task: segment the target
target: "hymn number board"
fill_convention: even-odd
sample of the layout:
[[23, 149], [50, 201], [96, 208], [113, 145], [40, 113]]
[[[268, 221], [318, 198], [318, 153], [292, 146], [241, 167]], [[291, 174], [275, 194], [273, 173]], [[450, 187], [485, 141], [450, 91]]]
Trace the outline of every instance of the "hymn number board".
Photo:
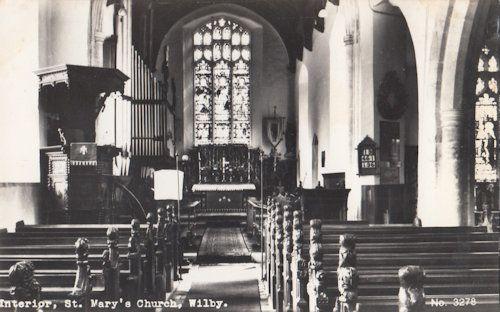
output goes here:
[[375, 141], [369, 137], [367, 135], [358, 145], [357, 149], [358, 153], [358, 161], [359, 175], [374, 175], [378, 173], [377, 147]]

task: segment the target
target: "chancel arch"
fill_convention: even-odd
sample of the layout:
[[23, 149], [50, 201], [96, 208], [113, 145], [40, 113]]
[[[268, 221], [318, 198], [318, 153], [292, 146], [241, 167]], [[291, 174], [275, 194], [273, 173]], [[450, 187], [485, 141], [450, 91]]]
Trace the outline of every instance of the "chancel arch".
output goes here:
[[[244, 138], [237, 140], [229, 140], [225, 143], [243, 143], [255, 148], [261, 146], [268, 153], [272, 148], [264, 132], [263, 118], [272, 116], [276, 109], [276, 114], [293, 123], [294, 119], [294, 111], [292, 97], [293, 74], [288, 70], [288, 54], [281, 38], [275, 29], [264, 19], [255, 13], [238, 5], [228, 4], [217, 4], [198, 9], [179, 20], [168, 32], [164, 37], [159, 50], [156, 63], [156, 72], [161, 72], [165, 63], [166, 51], [168, 51], [169, 77], [170, 82], [175, 81], [176, 89], [181, 90], [173, 101], [180, 104], [177, 106], [178, 126], [184, 129], [182, 135], [176, 138], [180, 149], [187, 150], [196, 145], [195, 106], [196, 87], [194, 79], [195, 75], [195, 55], [196, 47], [193, 36], [200, 27], [205, 27], [209, 23], [223, 19], [240, 27], [243, 32], [248, 32], [250, 41], [248, 45], [239, 45], [240, 49], [245, 48], [243, 54], [238, 55], [242, 59], [248, 56], [248, 60], [242, 63], [249, 65], [249, 93], [248, 98], [249, 114], [244, 114], [250, 123], [249, 134]], [[284, 156], [287, 152], [284, 144], [280, 144], [277, 152]], [[204, 143], [215, 143], [208, 140]], [[226, 141], [220, 139], [219, 144]], [[231, 60], [231, 64], [238, 63]], [[236, 127], [239, 123], [233, 123]]]
[[[361, 80], [357, 79], [356, 83], [373, 87], [373, 91], [363, 88], [354, 100], [353, 141], [354, 149], [366, 135], [372, 137], [378, 146], [379, 167], [376, 175], [354, 177], [353, 190], [352, 194], [354, 202], [361, 202], [360, 213], [361, 218], [376, 223], [410, 223], [416, 215], [417, 204], [418, 174], [417, 176], [419, 126], [417, 69], [414, 42], [404, 14], [399, 8], [386, 1], [376, 3], [368, 12], [364, 7], [361, 15], [371, 14], [371, 24], [360, 24], [360, 42], [354, 53], [359, 53], [362, 62], [370, 62], [370, 66], [360, 66], [354, 69], [360, 72]], [[356, 58], [356, 66], [360, 62]], [[358, 195], [361, 200], [355, 200]]]

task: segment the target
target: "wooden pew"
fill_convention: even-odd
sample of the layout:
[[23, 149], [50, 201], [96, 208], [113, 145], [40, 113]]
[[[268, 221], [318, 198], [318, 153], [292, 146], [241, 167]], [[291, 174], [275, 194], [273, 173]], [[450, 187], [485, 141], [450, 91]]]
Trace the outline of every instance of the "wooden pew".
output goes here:
[[[321, 268], [309, 271], [309, 285], [327, 285], [321, 290], [310, 290], [309, 296], [315, 298], [324, 296], [328, 298], [327, 302], [309, 302], [310, 310], [323, 311], [331, 308], [332, 298], [338, 297], [337, 268], [339, 247], [338, 242], [341, 232], [355, 233], [358, 241], [357, 249], [358, 261], [360, 304], [371, 307], [367, 311], [377, 311], [373, 306], [383, 307], [382, 311], [390, 311], [395, 307], [398, 282], [397, 271], [401, 266], [412, 265], [422, 266], [427, 271], [427, 281], [426, 292], [429, 298], [472, 296], [480, 297], [483, 304], [480, 309], [492, 309], [493, 302], [498, 303], [498, 235], [486, 233], [484, 228], [425, 228], [417, 229], [402, 227], [365, 227], [361, 228], [354, 226], [350, 229], [340, 226], [326, 226], [322, 229], [320, 220], [314, 220], [309, 227], [311, 231], [309, 244], [304, 244], [303, 249], [308, 250], [312, 256], [321, 255]], [[392, 245], [393, 241], [406, 241], [405, 243]], [[310, 259], [310, 268], [317, 260]], [[383, 249], [384, 245], [389, 251]]]
[[[161, 278], [165, 281], [165, 285], [172, 284], [175, 271], [180, 270], [180, 260], [182, 256], [178, 242], [179, 226], [174, 225], [173, 214], [167, 223], [160, 244], [157, 243], [158, 239], [157, 232], [158, 225], [154, 226], [153, 215], [148, 215], [148, 226], [141, 226], [136, 219], [129, 225], [116, 225], [108, 229], [102, 225], [58, 225], [51, 228], [47, 226], [27, 226], [19, 229], [14, 233], [0, 233], [0, 299], [11, 299], [10, 293], [12, 284], [9, 278], [9, 269], [26, 259], [34, 269], [34, 277], [43, 287], [39, 298], [60, 301], [67, 299], [76, 299], [86, 302], [88, 298], [100, 299], [121, 297], [132, 298], [164, 298], [166, 293], [152, 294], [155, 288], [151, 283], [156, 259], [151, 259], [151, 247], [157, 246], [158, 250], [166, 251], [163, 265], [170, 265], [172, 274], [168, 277], [166, 272]], [[75, 259], [75, 247], [77, 256]]]
[[[324, 270], [321, 274], [329, 296], [338, 294], [336, 279], [338, 244], [339, 236], [352, 230], [363, 238], [360, 248], [364, 255], [362, 264], [374, 264], [373, 269], [361, 269], [361, 282], [369, 281], [371, 284], [361, 288], [362, 299], [376, 305], [385, 300], [394, 305], [395, 292], [397, 288], [397, 271], [402, 265], [415, 263], [430, 267], [429, 273], [434, 284], [430, 286], [434, 297], [439, 297], [447, 285], [443, 285], [443, 278], [454, 282], [467, 281], [471, 278], [485, 282], [483, 287], [476, 285], [468, 290], [478, 292], [484, 303], [491, 303], [491, 296], [483, 293], [493, 286], [498, 288], [498, 283], [495, 278], [498, 274], [498, 240], [498, 234], [488, 235], [485, 228], [473, 227], [433, 227], [419, 228], [407, 224], [397, 225], [383, 225], [371, 226], [362, 221], [350, 222], [335, 220], [323, 220], [324, 238], [321, 254], [325, 254]], [[309, 250], [310, 228], [308, 224], [303, 225], [303, 217], [301, 211], [294, 211], [292, 250], [291, 255], [285, 238], [284, 248], [281, 252], [275, 236], [278, 226], [276, 215], [278, 201], [274, 199], [269, 208], [270, 216], [266, 222], [265, 232], [266, 242], [265, 246], [266, 276], [269, 294], [275, 308], [289, 311], [289, 298], [291, 298], [293, 311], [306, 311], [308, 299], [306, 288], [309, 281]], [[283, 308], [276, 303], [276, 297], [281, 286], [280, 279], [285, 280]], [[290, 293], [286, 286], [288, 278], [287, 267], [291, 268], [292, 284]], [[389, 295], [377, 297], [378, 289], [381, 285]], [[279, 277], [279, 264], [280, 260], [284, 268]], [[275, 259], [282, 251], [282, 260]], [[459, 285], [453, 288], [457, 291], [464, 285]], [[478, 253], [485, 253], [483, 257], [478, 257]], [[398, 255], [398, 259], [392, 259], [394, 254]], [[284, 236], [288, 235], [285, 229]]]
[[[305, 279], [307, 275], [303, 272], [299, 273], [297, 268], [292, 269], [293, 265], [307, 268], [308, 260], [292, 261], [294, 254], [294, 240], [300, 237], [293, 235], [293, 221], [295, 209], [300, 208], [297, 204], [297, 199], [289, 196], [278, 195], [274, 197], [266, 207], [270, 217], [266, 219], [264, 232], [265, 240], [265, 245], [264, 258], [266, 271], [265, 275], [268, 289], [268, 294], [272, 303], [274, 308], [278, 311], [291, 311], [294, 307], [293, 303], [294, 297], [298, 296], [294, 291], [297, 283], [298, 275]], [[301, 303], [305, 303], [308, 295], [304, 292], [301, 298]], [[330, 221], [335, 224], [345, 224], [347, 221], [335, 220]], [[366, 222], [354, 222], [354, 224], [361, 225], [366, 224]], [[307, 284], [306, 280], [302, 280], [302, 284]]]

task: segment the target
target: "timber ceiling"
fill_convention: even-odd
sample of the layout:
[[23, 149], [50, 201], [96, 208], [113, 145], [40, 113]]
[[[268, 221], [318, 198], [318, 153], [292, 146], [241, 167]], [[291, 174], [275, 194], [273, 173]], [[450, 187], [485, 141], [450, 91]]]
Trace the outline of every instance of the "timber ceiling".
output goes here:
[[[179, 20], [188, 14], [200, 8], [214, 4], [229, 3], [240, 5], [256, 13], [265, 19], [274, 27], [281, 37], [288, 52], [290, 64], [290, 70], [294, 71], [295, 60], [302, 58], [303, 47], [312, 50], [312, 38], [313, 28], [323, 32], [324, 24], [323, 19], [318, 17], [318, 12], [325, 7], [327, 0], [152, 0], [140, 1], [134, 0], [134, 25], [143, 25], [142, 29], [150, 27], [150, 34], [141, 34], [134, 30], [136, 45], [142, 46], [142, 50], [149, 62], [153, 62], [156, 57], [161, 41], [170, 28]], [[338, 4], [338, 0], [330, 0], [333, 4]], [[151, 12], [153, 12], [153, 18], [149, 20]]]

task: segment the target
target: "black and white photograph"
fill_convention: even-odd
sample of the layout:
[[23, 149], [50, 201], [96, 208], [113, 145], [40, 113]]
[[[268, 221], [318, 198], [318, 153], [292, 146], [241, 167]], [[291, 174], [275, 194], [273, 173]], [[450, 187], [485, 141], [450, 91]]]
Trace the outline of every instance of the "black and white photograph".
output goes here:
[[0, 311], [25, 312], [173, 311], [282, 312], [500, 312], [500, 293], [500, 127], [500, 0], [0, 0]]

